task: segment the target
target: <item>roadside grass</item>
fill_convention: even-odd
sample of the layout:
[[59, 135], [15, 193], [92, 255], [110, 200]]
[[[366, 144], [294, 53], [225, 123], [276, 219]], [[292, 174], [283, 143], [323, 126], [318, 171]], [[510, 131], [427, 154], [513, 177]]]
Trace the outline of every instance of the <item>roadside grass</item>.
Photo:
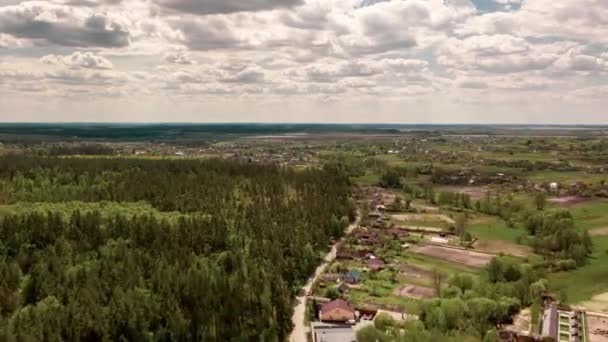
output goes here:
[[565, 290], [569, 303], [576, 303], [590, 299], [595, 295], [603, 293], [608, 291], [608, 236], [603, 236], [593, 238], [594, 247], [594, 251], [587, 264], [573, 271], [551, 274], [548, 278], [551, 288], [555, 290]]

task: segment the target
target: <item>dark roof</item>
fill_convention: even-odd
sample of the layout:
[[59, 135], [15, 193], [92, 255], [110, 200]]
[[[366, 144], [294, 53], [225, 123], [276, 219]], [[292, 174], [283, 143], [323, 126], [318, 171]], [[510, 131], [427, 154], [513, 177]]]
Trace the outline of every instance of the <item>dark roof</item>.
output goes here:
[[339, 308], [348, 311], [354, 312], [354, 308], [347, 302], [341, 299], [337, 299], [333, 301], [325, 304], [321, 306], [321, 312], [324, 313]]
[[361, 275], [361, 271], [357, 269], [352, 269], [347, 275], [354, 278], [359, 279], [360, 279]]

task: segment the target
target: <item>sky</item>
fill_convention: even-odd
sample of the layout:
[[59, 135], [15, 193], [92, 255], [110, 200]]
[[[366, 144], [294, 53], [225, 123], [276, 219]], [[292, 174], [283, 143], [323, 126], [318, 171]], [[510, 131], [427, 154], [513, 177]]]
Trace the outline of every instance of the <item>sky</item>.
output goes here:
[[0, 122], [311, 122], [350, 123], [497, 123], [608, 124], [608, 0], [68, 0], [34, 1], [0, 0]]

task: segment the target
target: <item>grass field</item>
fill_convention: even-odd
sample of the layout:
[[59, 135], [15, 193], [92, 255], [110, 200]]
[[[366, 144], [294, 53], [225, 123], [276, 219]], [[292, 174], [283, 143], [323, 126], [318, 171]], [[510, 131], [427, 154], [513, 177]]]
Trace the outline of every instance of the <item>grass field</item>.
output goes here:
[[549, 275], [550, 286], [554, 289], [564, 289], [569, 303], [578, 303], [589, 299], [595, 295], [608, 292], [608, 236], [603, 236], [593, 238], [594, 246], [594, 252], [589, 260], [588, 264], [570, 272], [563, 272]]
[[593, 183], [598, 182], [603, 179], [607, 179], [606, 175], [588, 173], [583, 171], [572, 171], [568, 172], [550, 171], [536, 171], [534, 172], [527, 173], [527, 179], [534, 182], [555, 182], [571, 184], [581, 181], [586, 183], [591, 182]]
[[371, 173], [363, 176], [352, 178], [352, 181], [357, 184], [362, 185], [377, 185], [380, 181], [381, 176], [378, 174], [371, 174]]
[[518, 237], [526, 234], [524, 230], [516, 227], [512, 228], [508, 227], [504, 221], [500, 219], [492, 217], [483, 217], [474, 222], [469, 226], [468, 231], [475, 237], [481, 240], [499, 240], [516, 243]]
[[574, 218], [576, 224], [578, 228], [587, 230], [590, 229], [608, 227], [608, 201], [602, 200], [598, 200], [598, 201], [583, 203], [573, 206], [570, 210]]

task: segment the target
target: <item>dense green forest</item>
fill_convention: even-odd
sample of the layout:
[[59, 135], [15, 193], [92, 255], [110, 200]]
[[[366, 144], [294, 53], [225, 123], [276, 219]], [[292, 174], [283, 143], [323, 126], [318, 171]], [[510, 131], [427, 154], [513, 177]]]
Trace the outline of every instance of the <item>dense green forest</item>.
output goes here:
[[[13, 155], [0, 157], [0, 204], [5, 206], [17, 203], [36, 202], [49, 210], [13, 211], [0, 218], [0, 341], [283, 341], [291, 329], [292, 300], [296, 291], [314, 269], [330, 238], [340, 236], [346, 223], [356, 215], [350, 200], [348, 180], [330, 169], [295, 171], [274, 166], [215, 160], [157, 160], [50, 158]], [[75, 209], [68, 214], [47, 204], [67, 201], [74, 203], [109, 201], [113, 211]], [[147, 202], [157, 211], [132, 212], [132, 202]], [[123, 213], [114, 209], [121, 205], [131, 208]]]

